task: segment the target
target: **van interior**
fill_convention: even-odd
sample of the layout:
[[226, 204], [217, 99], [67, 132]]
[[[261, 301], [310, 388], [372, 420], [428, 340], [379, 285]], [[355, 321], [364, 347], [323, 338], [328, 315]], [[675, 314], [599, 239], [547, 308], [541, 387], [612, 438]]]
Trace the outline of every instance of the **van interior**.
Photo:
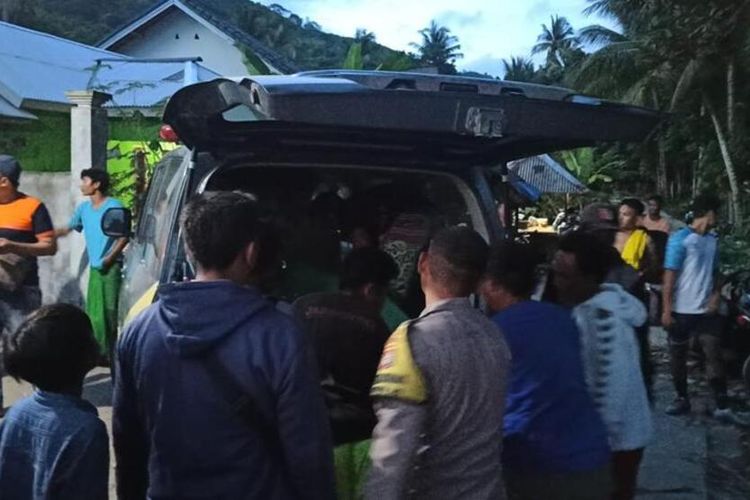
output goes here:
[[338, 290], [338, 268], [346, 254], [356, 247], [377, 246], [389, 254], [399, 266], [399, 275], [391, 284], [390, 298], [408, 318], [418, 315], [424, 305], [416, 269], [417, 258], [433, 233], [441, 227], [465, 224], [474, 228], [484, 236], [488, 236], [478, 203], [472, 191], [461, 178], [450, 174], [416, 170], [356, 167], [345, 168], [305, 166], [248, 166], [239, 165], [217, 171], [206, 181], [205, 190], [237, 190], [251, 194], [258, 202], [261, 218], [271, 230], [266, 239], [266, 252], [261, 251], [261, 268], [267, 270], [262, 279], [262, 285], [268, 295], [279, 301], [290, 303], [299, 297], [310, 293]]

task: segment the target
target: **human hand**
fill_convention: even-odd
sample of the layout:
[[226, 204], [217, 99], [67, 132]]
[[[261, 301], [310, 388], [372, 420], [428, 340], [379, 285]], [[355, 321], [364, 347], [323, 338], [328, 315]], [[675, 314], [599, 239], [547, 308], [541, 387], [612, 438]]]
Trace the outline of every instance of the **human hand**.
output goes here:
[[721, 298], [719, 293], [715, 293], [711, 295], [708, 301], [707, 308], [707, 314], [717, 314], [719, 307]]
[[5, 254], [12, 253], [14, 250], [13, 242], [5, 238], [0, 238], [0, 254]]

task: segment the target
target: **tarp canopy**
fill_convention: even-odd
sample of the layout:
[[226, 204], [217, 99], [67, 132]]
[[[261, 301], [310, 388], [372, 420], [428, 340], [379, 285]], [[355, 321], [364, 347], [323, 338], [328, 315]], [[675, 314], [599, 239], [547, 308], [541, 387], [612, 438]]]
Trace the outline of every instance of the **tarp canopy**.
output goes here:
[[509, 171], [515, 173], [522, 179], [533, 186], [539, 191], [543, 193], [558, 193], [562, 194], [587, 192], [587, 188], [571, 173], [563, 166], [558, 163], [547, 154], [535, 156], [516, 160], [508, 163], [508, 167]]

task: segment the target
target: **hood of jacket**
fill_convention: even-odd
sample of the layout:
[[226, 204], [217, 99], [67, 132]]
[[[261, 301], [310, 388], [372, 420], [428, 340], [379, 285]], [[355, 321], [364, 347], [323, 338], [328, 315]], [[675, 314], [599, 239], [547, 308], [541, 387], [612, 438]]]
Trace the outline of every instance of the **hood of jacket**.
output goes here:
[[159, 312], [171, 328], [165, 335], [165, 341], [168, 349], [181, 357], [193, 357], [211, 349], [261, 311], [272, 306], [260, 293], [256, 288], [240, 286], [229, 281], [170, 283], [159, 288]]
[[647, 312], [645, 306], [634, 296], [628, 292], [620, 285], [612, 283], [605, 283], [600, 286], [600, 292], [583, 304], [588, 306], [609, 311], [620, 320], [632, 327], [638, 327], [644, 324], [647, 318]]

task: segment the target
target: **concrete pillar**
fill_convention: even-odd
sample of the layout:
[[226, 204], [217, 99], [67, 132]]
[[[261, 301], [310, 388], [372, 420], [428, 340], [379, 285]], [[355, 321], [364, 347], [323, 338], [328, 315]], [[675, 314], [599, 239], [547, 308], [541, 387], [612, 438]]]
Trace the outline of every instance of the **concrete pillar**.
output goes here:
[[[66, 92], [66, 96], [72, 104], [71, 111], [71, 165], [70, 188], [70, 214], [72, 214], [75, 206], [83, 200], [79, 188], [81, 171], [90, 168], [99, 168], [106, 169], [108, 132], [107, 111], [101, 106], [111, 99], [111, 95], [97, 91], [88, 90]], [[70, 257], [70, 271], [73, 277], [81, 277], [86, 268], [84, 239], [73, 234], [69, 240], [71, 246]]]

